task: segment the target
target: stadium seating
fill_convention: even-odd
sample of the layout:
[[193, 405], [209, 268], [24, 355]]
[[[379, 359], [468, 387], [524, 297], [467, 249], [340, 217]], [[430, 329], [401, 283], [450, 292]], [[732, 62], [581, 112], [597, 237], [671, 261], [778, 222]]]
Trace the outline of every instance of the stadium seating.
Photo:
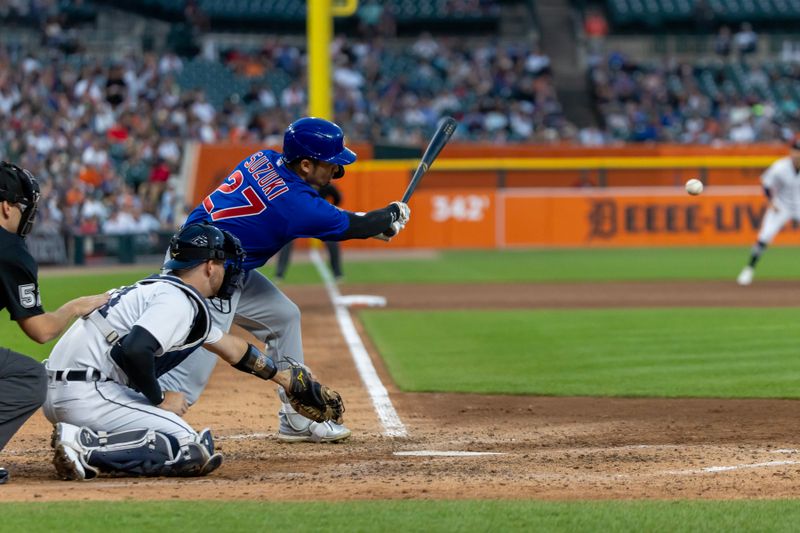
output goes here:
[[[696, 14], [696, 2], [688, 0], [607, 0], [607, 8], [612, 24], [618, 28], [629, 28], [634, 26], [655, 28], [666, 27], [674, 28], [679, 25], [693, 24]], [[707, 0], [707, 6], [716, 23], [736, 24], [743, 22], [750, 22], [766, 25], [782, 26], [800, 21], [800, 0]]]
[[[306, 2], [299, 0], [197, 0], [197, 6], [209, 17], [212, 24], [228, 25], [232, 23], [239, 23], [249, 26], [276, 22], [293, 23], [290, 27], [294, 28], [305, 22], [306, 10]], [[481, 9], [459, 9], [446, 0], [388, 0], [380, 3], [392, 10], [398, 23], [406, 23], [441, 22], [453, 20], [468, 21], [473, 24], [496, 24], [499, 19], [499, 9], [495, 1], [480, 1]], [[170, 20], [177, 20], [182, 18], [186, 0], [141, 0], [137, 2], [122, 3], [111, 0], [98, 0], [107, 4], [145, 14]]]

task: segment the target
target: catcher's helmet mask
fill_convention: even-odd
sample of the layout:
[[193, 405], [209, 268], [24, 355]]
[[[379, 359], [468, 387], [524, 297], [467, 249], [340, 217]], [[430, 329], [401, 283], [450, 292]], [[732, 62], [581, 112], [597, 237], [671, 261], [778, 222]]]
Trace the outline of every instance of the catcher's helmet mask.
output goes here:
[[230, 313], [230, 299], [237, 288], [241, 285], [244, 273], [242, 266], [245, 255], [238, 238], [229, 232], [216, 227], [208, 222], [187, 225], [171, 238], [169, 252], [170, 258], [164, 265], [164, 270], [181, 270], [191, 268], [211, 260], [225, 260], [225, 272], [222, 284], [217, 292], [211, 299], [212, 305], [221, 312]]
[[344, 145], [344, 134], [341, 128], [336, 124], [327, 120], [315, 117], [305, 117], [297, 120], [288, 126], [284, 134], [283, 151], [282, 157], [287, 164], [302, 159], [308, 159], [314, 161], [322, 161], [338, 165], [338, 167], [332, 179], [340, 179], [344, 174], [344, 166], [355, 162], [357, 158], [356, 154]]
[[0, 161], [0, 201], [6, 201], [20, 206], [22, 213], [19, 225], [16, 234], [23, 238], [31, 232], [36, 218], [40, 196], [40, 189], [37, 181], [30, 172], [17, 166], [4, 161]]

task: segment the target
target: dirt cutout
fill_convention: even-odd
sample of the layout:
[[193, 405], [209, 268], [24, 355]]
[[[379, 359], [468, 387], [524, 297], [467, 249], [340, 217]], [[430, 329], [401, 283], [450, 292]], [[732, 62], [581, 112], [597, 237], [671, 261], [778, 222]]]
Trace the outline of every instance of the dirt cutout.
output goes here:
[[[364, 340], [399, 415], [409, 432], [409, 438], [386, 438], [360, 380], [322, 287], [287, 287], [287, 292], [302, 308], [307, 361], [322, 380], [340, 389], [347, 403], [346, 422], [354, 434], [345, 444], [280, 444], [276, 439], [278, 401], [273, 386], [220, 363], [206, 392], [186, 417], [197, 428], [212, 427], [226, 460], [221, 469], [207, 477], [191, 479], [105, 478], [83, 483], [58, 481], [50, 463], [49, 424], [38, 412], [0, 455], [0, 462], [12, 472], [12, 482], [0, 488], [0, 501], [204, 499], [325, 500], [435, 498], [599, 499], [664, 498], [794, 498], [800, 491], [800, 452], [796, 451], [800, 404], [796, 401], [748, 400], [661, 400], [398, 393], [365, 334]], [[387, 296], [390, 308], [525, 308], [703, 306], [788, 306], [800, 303], [800, 284], [760, 282], [743, 289], [728, 282], [662, 283], [377, 286], [343, 285], [343, 294], [369, 293]], [[486, 452], [494, 455], [446, 456], [396, 455], [403, 452]]]

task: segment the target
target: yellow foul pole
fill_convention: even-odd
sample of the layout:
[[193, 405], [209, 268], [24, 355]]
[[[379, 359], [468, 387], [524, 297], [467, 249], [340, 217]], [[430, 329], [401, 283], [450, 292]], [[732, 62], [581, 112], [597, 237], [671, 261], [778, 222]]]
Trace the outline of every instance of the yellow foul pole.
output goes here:
[[333, 32], [332, 0], [307, 0], [307, 33], [309, 96], [309, 115], [331, 120], [333, 119], [331, 90], [331, 60], [329, 51]]
[[308, 51], [309, 111], [310, 115], [333, 121], [331, 86], [331, 67], [330, 46], [333, 34], [333, 16], [352, 16], [358, 8], [358, 0], [307, 0], [307, 47]]

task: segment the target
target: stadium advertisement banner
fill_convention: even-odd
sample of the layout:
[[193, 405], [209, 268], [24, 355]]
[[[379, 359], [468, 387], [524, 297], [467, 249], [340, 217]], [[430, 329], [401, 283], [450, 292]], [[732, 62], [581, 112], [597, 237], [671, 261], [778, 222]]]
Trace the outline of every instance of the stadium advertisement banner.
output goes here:
[[[503, 245], [512, 246], [662, 246], [685, 245], [748, 245], [755, 241], [765, 208], [763, 195], [758, 187], [721, 187], [699, 196], [690, 196], [677, 188], [643, 188], [600, 190], [509, 191], [501, 193], [504, 216], [504, 221], [499, 221], [505, 228]], [[775, 242], [785, 244], [800, 244], [800, 226], [790, 222], [778, 236]]]
[[465, 188], [446, 191], [417, 191], [410, 202], [412, 209], [412, 221], [398, 237], [402, 239], [403, 233], [407, 233], [408, 245], [416, 247], [495, 248], [498, 242], [497, 227], [498, 211], [496, 207], [496, 189], [475, 189]]

